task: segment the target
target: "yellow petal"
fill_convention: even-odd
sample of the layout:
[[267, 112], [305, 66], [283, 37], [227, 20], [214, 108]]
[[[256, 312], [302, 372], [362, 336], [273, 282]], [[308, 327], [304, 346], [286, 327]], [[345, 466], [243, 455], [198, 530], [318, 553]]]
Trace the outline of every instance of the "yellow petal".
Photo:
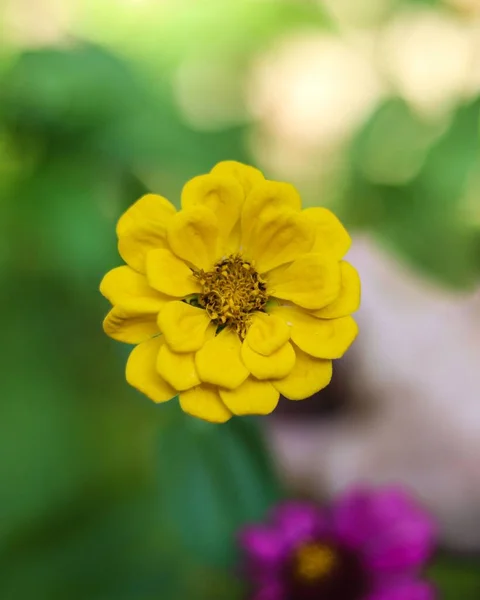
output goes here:
[[310, 250], [314, 240], [314, 230], [311, 222], [303, 215], [292, 210], [280, 209], [276, 211], [269, 210], [258, 217], [257, 221], [251, 230], [250, 240], [244, 244], [242, 248], [246, 258], [253, 260], [257, 271], [261, 273], [265, 273], [278, 266], [292, 261]]
[[270, 379], [279, 379], [285, 377], [293, 368], [295, 361], [295, 354], [291, 344], [287, 342], [269, 356], [265, 356], [254, 351], [245, 340], [242, 345], [241, 354], [243, 362], [252, 375], [261, 380]]
[[295, 365], [291, 372], [283, 379], [271, 382], [274, 386], [282, 395], [291, 400], [300, 400], [308, 398], [319, 391], [324, 388], [330, 383], [332, 375], [332, 361], [314, 358], [303, 352], [299, 348], [295, 347], [296, 360]]
[[270, 414], [277, 406], [280, 394], [273, 386], [270, 382], [257, 380], [250, 376], [237, 388], [233, 390], [219, 389], [220, 397], [228, 408], [233, 414], [240, 415], [254, 414], [259, 415]]
[[110, 337], [118, 341], [131, 344], [138, 344], [147, 340], [158, 334], [159, 330], [156, 319], [156, 313], [150, 314], [140, 311], [140, 312], [117, 305], [112, 308], [103, 321], [103, 328], [105, 333]]
[[211, 171], [212, 174], [225, 175], [234, 177], [241, 185], [244, 191], [244, 196], [246, 197], [254, 186], [262, 183], [265, 179], [262, 173], [257, 168], [234, 161], [224, 161], [217, 164]]
[[156, 403], [164, 402], [171, 399], [176, 395], [176, 391], [160, 376], [156, 369], [156, 363], [158, 354], [163, 342], [160, 336], [137, 345], [132, 351], [127, 362], [126, 371], [126, 378], [128, 383], [143, 393]]
[[196, 206], [189, 209], [185, 209], [176, 214], [170, 221], [167, 236], [171, 248], [178, 257], [204, 270], [210, 270], [217, 258], [219, 231], [217, 218], [211, 210], [202, 206]]
[[136, 309], [139, 314], [142, 310], [147, 313], [158, 313], [164, 304], [171, 299], [151, 288], [145, 276], [135, 271], [127, 265], [112, 269], [105, 275], [100, 285], [100, 292], [114, 305], [122, 305], [123, 307]]
[[279, 267], [266, 275], [268, 293], [272, 296], [293, 302], [307, 309], [320, 309], [334, 301], [340, 293], [341, 282], [340, 267], [338, 262], [318, 254], [305, 254], [290, 264]]
[[262, 218], [263, 222], [268, 222], [272, 214], [277, 215], [278, 211], [291, 210], [299, 212], [301, 208], [301, 199], [295, 188], [290, 184], [272, 181], [266, 181], [255, 186], [251, 191], [244, 203], [241, 216], [242, 238], [242, 246], [245, 247], [249, 245], [252, 239], [253, 234], [253, 230], [259, 219]]
[[227, 239], [239, 219], [241, 208], [244, 198], [244, 192], [239, 182], [231, 176], [223, 174], [217, 173], [197, 176], [189, 181], [183, 188], [181, 199], [183, 209], [188, 209], [198, 206], [203, 206], [209, 208], [217, 218], [220, 228], [220, 234], [223, 239]]
[[205, 343], [203, 347], [197, 352], [195, 360], [198, 374], [202, 381], [230, 389], [234, 389], [243, 383], [249, 374], [241, 359], [241, 342], [237, 334], [226, 327], [217, 335]]
[[200, 380], [198, 377], [195, 366], [194, 353], [177, 353], [172, 351], [167, 344], [163, 344], [158, 354], [156, 366], [158, 373], [174, 388], [179, 391], [184, 391], [200, 384]]
[[347, 262], [343, 261], [340, 263], [341, 275], [341, 289], [338, 298], [322, 309], [312, 312], [316, 317], [329, 319], [342, 317], [354, 313], [360, 307], [361, 291], [361, 284], [359, 275], [355, 268]]
[[144, 263], [146, 254], [150, 249], [168, 247], [166, 236], [166, 229], [169, 222], [176, 211], [172, 204], [163, 197], [153, 194], [148, 194], [142, 197], [125, 212], [119, 220], [117, 225], [118, 245], [120, 254], [127, 264], [136, 270], [143, 273], [145, 269]]
[[198, 418], [215, 423], [223, 423], [229, 420], [232, 415], [220, 398], [217, 388], [204, 384], [183, 392], [179, 395], [180, 405], [184, 412]]
[[254, 314], [253, 318], [245, 339], [251, 349], [260, 354], [266, 356], [270, 355], [286, 343], [290, 337], [290, 329], [283, 319], [272, 314], [261, 313], [259, 312]]
[[284, 319], [291, 327], [291, 338], [299, 348], [310, 355], [318, 358], [333, 359], [340, 358], [352, 344], [358, 333], [358, 326], [352, 317], [348, 316], [336, 319], [319, 319], [308, 313], [294, 307], [280, 307], [272, 310], [274, 314]]
[[206, 332], [210, 324], [210, 320], [205, 310], [193, 306], [185, 302], [179, 301], [173, 301], [166, 304], [158, 316], [158, 324], [161, 331], [164, 335], [166, 342], [173, 351], [178, 352], [192, 352], [201, 348], [205, 341]]
[[163, 249], [149, 251], [146, 261], [146, 270], [149, 283], [154, 288], [165, 294], [178, 297], [184, 297], [201, 291], [201, 287], [198, 282], [198, 280], [193, 277], [191, 269], [180, 259], [169, 250]]
[[240, 221], [237, 221], [233, 229], [227, 237], [226, 239], [222, 239], [220, 248], [220, 252], [226, 255], [239, 253], [241, 244], [241, 230]]
[[342, 259], [349, 249], [351, 245], [351, 239], [348, 233], [336, 216], [328, 209], [321, 207], [313, 207], [304, 210], [303, 214], [307, 216], [315, 225], [316, 233], [314, 245], [312, 251], [326, 255], [338, 260]]

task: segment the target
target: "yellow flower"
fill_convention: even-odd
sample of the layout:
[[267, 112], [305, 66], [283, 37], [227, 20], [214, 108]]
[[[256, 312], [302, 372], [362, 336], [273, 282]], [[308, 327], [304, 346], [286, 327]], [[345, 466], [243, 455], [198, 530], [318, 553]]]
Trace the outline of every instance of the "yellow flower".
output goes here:
[[360, 305], [360, 282], [356, 270], [343, 259], [351, 243], [350, 237], [335, 216], [325, 208], [301, 209], [301, 199], [294, 187], [288, 184], [268, 180], [255, 168], [231, 161], [216, 164], [210, 173], [193, 178], [183, 187], [180, 212], [162, 196], [150, 194], [144, 196], [128, 209], [118, 222], [119, 253], [127, 264], [108, 272], [101, 283], [101, 292], [113, 305], [104, 322], [104, 331], [114, 339], [136, 345], [127, 361], [126, 376], [128, 382], [156, 402], [164, 402], [178, 395], [182, 409], [189, 414], [213, 422], [225, 422], [233, 415], [268, 414], [276, 407], [280, 394], [292, 400], [305, 399], [328, 385], [332, 374], [332, 360], [341, 357], [356, 337], [358, 329], [351, 315]]

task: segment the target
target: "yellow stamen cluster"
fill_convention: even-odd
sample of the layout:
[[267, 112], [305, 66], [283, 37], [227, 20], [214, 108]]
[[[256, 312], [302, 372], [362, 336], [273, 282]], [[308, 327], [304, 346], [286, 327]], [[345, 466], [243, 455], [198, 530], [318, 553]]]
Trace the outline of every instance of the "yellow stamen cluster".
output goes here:
[[265, 282], [250, 263], [244, 260], [240, 254], [233, 254], [218, 262], [212, 271], [206, 272], [202, 270], [192, 272], [202, 287], [202, 292], [198, 298], [199, 305], [206, 309], [208, 315], [215, 324], [228, 326], [236, 331], [242, 339], [245, 337], [252, 313], [263, 309], [268, 299]]
[[310, 582], [320, 579], [328, 575], [333, 569], [337, 560], [334, 550], [330, 547], [326, 545], [315, 543], [307, 543], [298, 548], [295, 554], [295, 571], [297, 576], [303, 581]]

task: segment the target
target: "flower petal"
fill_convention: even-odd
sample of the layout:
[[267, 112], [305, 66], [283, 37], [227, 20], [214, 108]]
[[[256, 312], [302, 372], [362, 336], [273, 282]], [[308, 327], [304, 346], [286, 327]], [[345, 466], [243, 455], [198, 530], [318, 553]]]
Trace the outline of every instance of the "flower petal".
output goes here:
[[245, 198], [248, 195], [253, 187], [265, 181], [263, 174], [257, 169], [251, 166], [235, 161], [222, 161], [215, 166], [211, 171], [212, 174], [225, 175], [233, 177], [239, 182], [243, 189]]
[[126, 371], [126, 378], [128, 383], [143, 393], [155, 402], [159, 403], [169, 400], [175, 396], [176, 392], [158, 373], [156, 369], [156, 363], [158, 354], [163, 342], [162, 336], [159, 336], [140, 344], [133, 349], [127, 362]]
[[338, 260], [342, 259], [349, 249], [351, 245], [351, 239], [348, 233], [336, 216], [328, 209], [321, 207], [312, 207], [304, 210], [303, 214], [309, 218], [315, 226], [316, 233], [314, 245], [312, 251], [320, 253]]
[[244, 256], [253, 261], [258, 272], [265, 273], [276, 267], [294, 260], [311, 249], [314, 238], [314, 230], [310, 221], [302, 214], [289, 209], [279, 209], [275, 211], [271, 209], [258, 217], [255, 224], [251, 230], [250, 240], [242, 245]]
[[291, 210], [299, 212], [301, 208], [301, 199], [295, 188], [290, 184], [271, 181], [266, 181], [255, 186], [251, 191], [244, 203], [241, 216], [242, 238], [242, 246], [246, 247], [250, 244], [254, 229], [260, 218], [262, 218], [263, 222], [268, 222], [272, 214], [276, 214], [278, 211]]
[[166, 342], [173, 351], [178, 352], [192, 352], [201, 348], [205, 341], [207, 329], [210, 324], [210, 320], [205, 310], [193, 306], [185, 302], [179, 301], [173, 301], [166, 304], [158, 316], [158, 324], [161, 331], [164, 334]]
[[272, 527], [263, 525], [250, 525], [245, 527], [240, 531], [239, 538], [239, 545], [245, 553], [247, 560], [251, 561], [252, 565], [257, 568], [276, 568], [281, 569], [286, 555], [286, 550], [285, 545], [282, 539], [281, 532]]
[[171, 350], [167, 344], [163, 344], [158, 354], [156, 366], [158, 373], [174, 388], [179, 391], [184, 391], [200, 384], [201, 383], [195, 368], [195, 357], [194, 353], [177, 353]]
[[286, 343], [267, 357], [254, 351], [246, 341], [244, 341], [241, 350], [242, 361], [253, 376], [261, 380], [272, 379], [281, 379], [291, 372], [294, 366], [295, 360], [295, 353], [290, 343]]
[[286, 595], [286, 591], [285, 586], [280, 576], [279, 575], [278, 579], [267, 579], [266, 581], [262, 581], [257, 590], [256, 588], [254, 593], [250, 596], [250, 600], [287, 600], [288, 596]]
[[287, 501], [276, 506], [271, 513], [271, 520], [281, 538], [288, 547], [313, 539], [317, 539], [327, 533], [329, 528], [327, 513], [313, 503], [302, 501]]
[[358, 326], [351, 316], [334, 319], [319, 319], [306, 312], [294, 307], [279, 307], [272, 309], [272, 313], [284, 319], [291, 327], [291, 338], [300, 349], [316, 358], [333, 359], [341, 358], [355, 339], [358, 333]]
[[234, 389], [243, 383], [249, 374], [247, 369], [241, 359], [241, 342], [237, 334], [228, 328], [224, 328], [218, 335], [207, 341], [197, 353], [195, 359], [197, 371], [201, 380], [204, 382], [230, 389]]
[[259, 381], [249, 376], [240, 386], [233, 390], [219, 389], [220, 396], [222, 400], [232, 413], [238, 415], [245, 415], [249, 414], [260, 415], [270, 414], [277, 406], [280, 394], [268, 381]]
[[196, 206], [189, 209], [185, 209], [175, 215], [170, 221], [167, 233], [168, 241], [173, 252], [180, 258], [203, 270], [209, 270], [213, 265], [217, 257], [219, 231], [218, 220], [214, 213], [208, 208], [201, 206]]
[[103, 321], [103, 328], [105, 333], [110, 337], [118, 341], [130, 344], [138, 344], [147, 340], [158, 334], [159, 330], [156, 319], [157, 315], [156, 311], [150, 314], [143, 311], [136, 311], [131, 309], [127, 309], [119, 305], [117, 305], [112, 308]]
[[222, 423], [228, 421], [232, 415], [225, 405], [223, 404], [216, 388], [208, 385], [203, 384], [181, 393], [179, 397], [180, 405], [184, 412], [198, 418], [215, 423]]
[[258, 312], [253, 315], [252, 322], [249, 328], [245, 339], [251, 349], [260, 354], [266, 356], [270, 355], [286, 343], [290, 338], [290, 328], [280, 316]]
[[340, 263], [341, 279], [341, 289], [338, 298], [330, 304], [319, 310], [312, 313], [317, 317], [330, 319], [342, 317], [354, 313], [360, 307], [361, 291], [361, 284], [359, 275], [355, 268], [347, 262], [343, 261]]
[[187, 182], [182, 191], [181, 201], [183, 209], [189, 209], [198, 206], [203, 206], [211, 210], [216, 216], [221, 227], [220, 234], [223, 239], [227, 239], [239, 219], [242, 205], [244, 198], [244, 193], [241, 185], [235, 178], [221, 173], [199, 175]]
[[267, 288], [271, 296], [291, 301], [307, 309], [319, 309], [333, 302], [339, 295], [341, 287], [341, 279], [339, 263], [318, 254], [306, 254], [296, 259], [293, 263], [279, 267], [266, 275]]
[[201, 287], [198, 282], [194, 277], [190, 268], [180, 259], [169, 250], [165, 249], [158, 249], [148, 252], [146, 260], [146, 269], [148, 281], [153, 288], [171, 296], [184, 297], [201, 291]]
[[176, 211], [173, 205], [167, 200], [161, 196], [153, 194], [147, 194], [142, 197], [127, 210], [120, 218], [117, 224], [117, 233], [119, 240], [119, 252], [124, 261], [135, 270], [143, 273], [145, 269], [144, 265], [146, 253], [151, 249], [168, 247], [166, 236], [166, 229], [170, 220]]
[[367, 600], [435, 600], [440, 597], [432, 584], [425, 581], [413, 581], [408, 581], [392, 582], [392, 584], [386, 587], [383, 587], [377, 591], [373, 592], [364, 598]]
[[123, 266], [112, 269], [105, 275], [100, 285], [100, 292], [114, 305], [136, 308], [139, 313], [142, 309], [147, 313], [157, 313], [170, 298], [166, 297], [150, 287], [146, 277], [127, 266]]
[[360, 552], [366, 564], [372, 572], [378, 575], [395, 574], [403, 574], [407, 571], [421, 567], [426, 563], [432, 551], [435, 537], [436, 527], [431, 517], [417, 505], [414, 501], [402, 488], [388, 487], [377, 490], [357, 488], [343, 495], [334, 507], [332, 517], [334, 532], [339, 541]]
[[327, 386], [330, 382], [332, 375], [332, 361], [313, 358], [295, 346], [295, 366], [285, 378], [271, 382], [282, 395], [291, 400], [300, 400], [305, 399], [311, 396]]

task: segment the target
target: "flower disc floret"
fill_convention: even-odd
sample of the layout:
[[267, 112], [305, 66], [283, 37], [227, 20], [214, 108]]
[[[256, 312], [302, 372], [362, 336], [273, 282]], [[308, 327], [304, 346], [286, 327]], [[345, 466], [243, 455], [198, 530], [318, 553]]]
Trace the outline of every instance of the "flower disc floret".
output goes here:
[[193, 272], [194, 277], [198, 280], [202, 290], [198, 297], [198, 304], [205, 309], [212, 322], [219, 327], [226, 326], [236, 331], [242, 340], [245, 338], [253, 313], [264, 309], [268, 300], [266, 283], [257, 272], [250, 262], [244, 260], [240, 254], [233, 254], [218, 262], [211, 271], [206, 272], [201, 269]]

